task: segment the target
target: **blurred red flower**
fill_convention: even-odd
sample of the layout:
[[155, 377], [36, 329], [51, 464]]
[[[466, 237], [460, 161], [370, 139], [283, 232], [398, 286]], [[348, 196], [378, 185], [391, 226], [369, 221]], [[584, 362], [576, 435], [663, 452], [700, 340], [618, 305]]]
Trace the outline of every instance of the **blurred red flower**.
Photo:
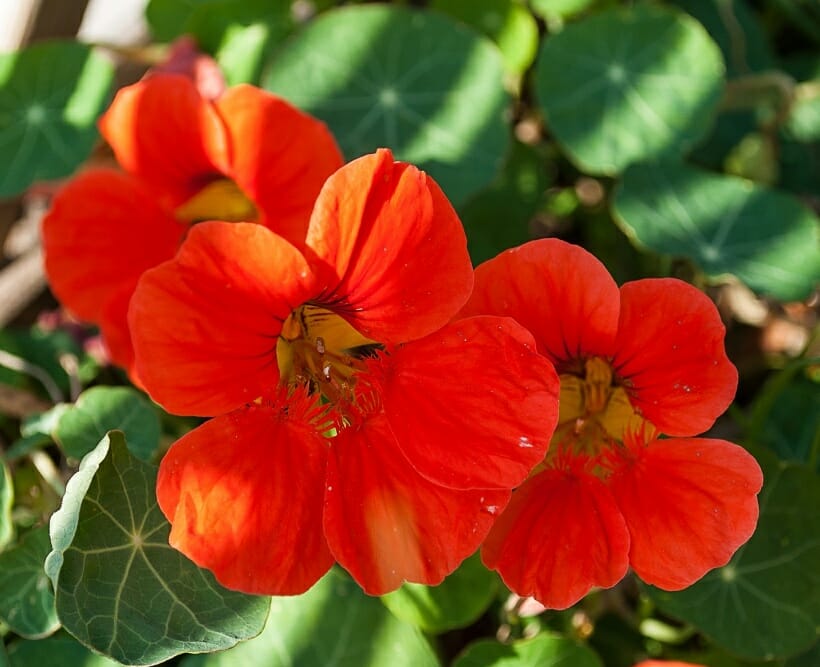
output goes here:
[[79, 318], [99, 325], [112, 360], [133, 373], [133, 352], [127, 325], [127, 307], [140, 274], [173, 256], [191, 224], [204, 220], [251, 221], [268, 226], [295, 243], [303, 242], [311, 209], [324, 180], [343, 163], [332, 135], [323, 124], [276, 97], [246, 84], [232, 88], [213, 101], [203, 98], [190, 77], [171, 74], [155, 74], [120, 91], [98, 125], [122, 169], [92, 168], [77, 175], [59, 191], [43, 224], [46, 275], [57, 298]]
[[643, 661], [635, 665], [634, 667], [704, 667], [703, 665], [685, 662], [660, 660], [646, 660], [648, 661]]
[[[690, 437], [708, 429], [734, 398], [738, 374], [724, 352], [725, 329], [712, 302], [696, 288], [676, 279], [648, 279], [628, 282], [619, 289], [603, 265], [584, 249], [553, 239], [530, 242], [478, 266], [474, 294], [462, 314], [510, 315], [533, 333], [540, 353], [553, 363], [560, 376], [560, 419], [547, 458], [515, 494], [482, 548], [482, 559], [520, 596], [532, 596], [550, 608], [568, 608], [595, 586], [610, 587], [622, 579], [630, 565], [643, 580], [670, 591], [685, 588], [713, 568], [724, 565], [755, 529], [762, 475], [756, 461], [743, 448], [723, 440]], [[661, 433], [675, 437], [659, 439]]]
[[337, 560], [369, 594], [383, 594], [407, 580], [435, 585], [478, 548], [511, 492], [543, 458], [557, 418], [558, 379], [551, 364], [536, 352], [532, 336], [509, 318], [479, 317], [450, 322], [469, 296], [473, 275], [461, 222], [438, 186], [416, 167], [394, 161], [387, 150], [348, 163], [328, 179], [316, 202], [303, 249], [258, 224], [207, 222], [193, 228], [175, 258], [145, 273], [132, 299], [129, 317], [134, 340], [137, 370], [151, 396], [171, 412], [215, 417], [174, 444], [161, 462], [158, 485], [159, 506], [172, 523], [171, 543], [227, 586], [252, 593], [291, 594], [305, 591]]

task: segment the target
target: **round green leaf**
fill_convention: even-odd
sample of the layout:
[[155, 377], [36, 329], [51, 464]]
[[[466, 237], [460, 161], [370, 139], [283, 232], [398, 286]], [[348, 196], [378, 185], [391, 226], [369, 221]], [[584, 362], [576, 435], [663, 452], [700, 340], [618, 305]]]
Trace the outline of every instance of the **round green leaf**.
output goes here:
[[567, 666], [578, 667], [603, 667], [603, 663], [593, 651], [568, 639], [547, 634], [541, 634], [532, 639], [514, 642], [510, 644], [501, 644], [492, 640], [481, 640], [470, 645], [453, 663], [453, 667], [563, 667]]
[[394, 150], [397, 158], [416, 164], [436, 179], [452, 202], [458, 205], [492, 178], [500, 165], [510, 138], [503, 114], [509, 100], [502, 86], [504, 71], [500, 52], [489, 40], [438, 14], [390, 6], [368, 5], [330, 11], [314, 20], [275, 57], [262, 80], [264, 88], [281, 95], [325, 121], [333, 131], [345, 155], [351, 159], [385, 146]]
[[539, 57], [536, 78], [537, 93], [546, 113], [549, 128], [571, 158], [581, 169], [591, 173], [616, 174], [632, 163], [659, 156], [681, 153], [709, 130], [722, 91], [724, 68], [720, 50], [700, 25], [689, 16], [674, 11], [640, 4], [633, 8], [608, 10], [581, 20], [546, 40]]
[[820, 578], [817, 567], [820, 562], [820, 485], [816, 474], [802, 466], [776, 463], [765, 466], [766, 482], [760, 498], [761, 514], [756, 532], [747, 544], [741, 547], [727, 566], [711, 572], [687, 590], [673, 593], [646, 586], [651, 598], [666, 612], [693, 624], [724, 648], [742, 657], [754, 659], [769, 659], [788, 656], [807, 650], [817, 639], [817, 629], [820, 624]]
[[185, 658], [182, 663], [183, 667], [234, 667], [238, 665], [263, 665], [267, 667], [315, 667], [321, 665], [340, 667], [437, 667], [439, 663], [427, 641], [418, 629], [393, 617], [377, 599], [367, 596], [349, 577], [334, 569], [305, 594], [294, 597], [277, 597], [272, 600], [268, 622], [259, 636], [226, 652]]
[[0, 459], [0, 551], [11, 542], [14, 536], [14, 528], [11, 513], [14, 497], [14, 491], [13, 484], [10, 472], [4, 461]]
[[39, 641], [19, 641], [11, 645], [9, 652], [10, 667], [31, 667], [38, 665], [53, 667], [120, 667], [119, 663], [94, 653], [69, 636], [62, 633]]
[[522, 3], [517, 0], [433, 0], [430, 7], [464, 22], [492, 38], [499, 47], [509, 71], [515, 74], [522, 74], [532, 63], [536, 53], [538, 44], [538, 27], [533, 17]]
[[59, 178], [70, 174], [88, 156], [98, 135], [95, 123], [107, 100], [113, 76], [113, 66], [109, 60], [96, 53], [88, 46], [73, 42], [53, 42], [37, 44], [19, 52], [0, 55], [0, 148], [4, 157], [4, 168], [0, 177], [0, 196], [9, 196], [21, 192], [35, 180]]
[[0, 618], [17, 634], [27, 638], [34, 639], [46, 636], [57, 630], [60, 624], [56, 613], [54, 597], [49, 580], [43, 568], [43, 563], [50, 550], [48, 527], [44, 525], [28, 533], [18, 546], [0, 555]]
[[659, 253], [688, 257], [694, 261], [713, 279], [733, 274], [754, 290], [785, 300], [801, 299], [807, 295], [820, 278], [820, 252], [817, 217], [794, 197], [733, 177], [712, 174], [676, 163], [634, 165], [625, 172], [614, 202], [615, 213], [628, 236], [642, 246]]
[[397, 590], [382, 597], [383, 603], [399, 618], [409, 622], [430, 633], [439, 634], [452, 629], [467, 626], [481, 616], [493, 600], [498, 589], [498, 580], [495, 574], [487, 570], [481, 562], [479, 556], [475, 554], [467, 560], [438, 586], [432, 587], [417, 584], [407, 583]]
[[167, 544], [170, 527], [158, 507], [155, 495], [157, 469], [131, 456], [121, 432], [112, 431], [83, 459], [79, 471], [69, 480], [61, 507], [51, 518], [50, 531], [53, 548], [44, 567], [54, 583], [58, 615], [65, 628], [85, 645], [128, 665], [152, 665], [183, 652], [199, 653], [225, 649], [259, 633], [264, 624], [270, 599], [246, 595], [221, 588], [210, 573], [201, 569]]
[[82, 393], [75, 404], [61, 415], [53, 434], [67, 455], [79, 459], [91, 451], [110, 430], [119, 430], [125, 433], [129, 448], [134, 455], [143, 460], [148, 460], [158, 446], [160, 434], [160, 422], [154, 407], [140, 392], [128, 387], [118, 387], [96, 386]]

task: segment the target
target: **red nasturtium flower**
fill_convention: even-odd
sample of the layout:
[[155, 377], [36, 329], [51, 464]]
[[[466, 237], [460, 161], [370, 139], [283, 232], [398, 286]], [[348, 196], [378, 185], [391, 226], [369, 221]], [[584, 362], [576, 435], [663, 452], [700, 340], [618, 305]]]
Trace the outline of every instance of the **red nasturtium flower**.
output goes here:
[[328, 179], [316, 202], [303, 249], [257, 224], [207, 222], [193, 227], [175, 259], [145, 273], [135, 291], [129, 314], [139, 374], [151, 396], [171, 412], [215, 417], [176, 442], [161, 461], [157, 490], [160, 507], [172, 524], [170, 543], [213, 573], [223, 585], [251, 593], [290, 594], [305, 591], [337, 560], [369, 594], [382, 594], [407, 581], [436, 584], [478, 547], [512, 492], [544, 455], [557, 418], [558, 378], [549, 362], [537, 354], [532, 336], [510, 318], [483, 316], [450, 322], [469, 296], [474, 278], [460, 221], [438, 186], [416, 167], [394, 161], [387, 150], [348, 163]]
[[[475, 290], [463, 314], [510, 315], [533, 333], [540, 353], [553, 363], [560, 376], [560, 419], [548, 455], [514, 496], [481, 548], [484, 564], [498, 571], [509, 587], [521, 596], [532, 596], [549, 608], [567, 608], [596, 586], [611, 587], [624, 576], [630, 565], [643, 580], [667, 590], [683, 589], [713, 568], [724, 565], [753, 532], [758, 516], [757, 496], [763, 480], [758, 464], [743, 448], [723, 440], [689, 437], [706, 431], [733, 400], [738, 374], [724, 352], [725, 329], [712, 302], [696, 288], [676, 279], [648, 279], [625, 283], [620, 290], [601, 262], [581, 248], [553, 239], [532, 242], [501, 254], [477, 268]], [[659, 439], [661, 433], [674, 437]]]
[[325, 179], [343, 163], [332, 135], [323, 124], [276, 97], [246, 84], [229, 89], [215, 101], [203, 98], [190, 78], [181, 75], [156, 74], [120, 91], [98, 125], [122, 169], [92, 168], [79, 174], [60, 190], [43, 224], [45, 267], [52, 289], [61, 302], [79, 318], [98, 324], [112, 360], [132, 371], [133, 352], [127, 325], [127, 307], [138, 279], [144, 271], [172, 257], [191, 224], [204, 220], [250, 221], [265, 224], [296, 243], [303, 240], [312, 206]]

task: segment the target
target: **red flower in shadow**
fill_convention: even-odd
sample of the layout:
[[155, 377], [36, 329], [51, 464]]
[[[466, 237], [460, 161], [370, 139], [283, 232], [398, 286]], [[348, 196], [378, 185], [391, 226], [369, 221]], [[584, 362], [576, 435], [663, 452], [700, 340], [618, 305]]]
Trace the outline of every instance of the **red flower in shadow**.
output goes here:
[[133, 373], [133, 352], [127, 325], [127, 308], [137, 281], [144, 271], [172, 257], [192, 224], [204, 220], [253, 221], [269, 227], [296, 243], [302, 243], [313, 203], [325, 179], [343, 162], [332, 135], [322, 123], [268, 93], [247, 85], [235, 86], [213, 101], [203, 98], [188, 76], [156, 74], [120, 91], [99, 124], [102, 135], [111, 146], [122, 170], [95, 167], [79, 174], [60, 189], [43, 224], [45, 267], [53, 292], [77, 317], [99, 325], [112, 360]]

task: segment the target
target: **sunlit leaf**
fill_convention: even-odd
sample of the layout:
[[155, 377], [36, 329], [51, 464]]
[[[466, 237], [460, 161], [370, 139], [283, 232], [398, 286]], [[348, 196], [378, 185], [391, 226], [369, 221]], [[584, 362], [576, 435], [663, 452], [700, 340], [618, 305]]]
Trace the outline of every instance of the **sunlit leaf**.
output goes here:
[[517, 74], [523, 73], [533, 61], [538, 47], [538, 28], [535, 21], [524, 5], [516, 0], [433, 0], [430, 7], [462, 21], [491, 37], [500, 48], [509, 72]]
[[494, 598], [498, 587], [498, 577], [484, 567], [477, 553], [476, 554], [468, 559], [439, 585], [434, 587], [417, 584], [407, 583], [397, 590], [382, 597], [383, 603], [398, 617], [413, 624], [430, 633], [439, 634], [452, 629], [467, 626], [478, 618], [487, 608]]
[[713, 279], [732, 274], [755, 290], [785, 300], [802, 299], [820, 279], [820, 252], [817, 217], [794, 197], [736, 178], [709, 173], [676, 163], [634, 165], [626, 171], [615, 198], [614, 210], [626, 233], [640, 245], [659, 253], [691, 258]]
[[570, 667], [603, 667], [601, 660], [593, 651], [568, 639], [547, 634], [539, 634], [536, 638], [504, 644], [491, 640], [481, 640], [470, 645], [453, 664], [453, 667]]
[[36, 666], [51, 667], [120, 667], [119, 663], [94, 653], [66, 634], [61, 633], [43, 640], [35, 641], [31, 640], [19, 641], [12, 644], [9, 650], [10, 667], [32, 667]]
[[820, 623], [820, 539], [820, 486], [817, 475], [803, 466], [764, 462], [765, 485], [760, 497], [761, 514], [756, 533], [746, 545], [741, 547], [727, 566], [713, 571], [688, 589], [673, 593], [646, 586], [651, 598], [666, 612], [693, 624], [720, 645], [736, 655], [752, 659], [770, 659], [790, 656], [807, 650], [817, 640], [817, 628]]
[[14, 497], [14, 490], [10, 472], [4, 461], [0, 459], [0, 553], [10, 542], [14, 536], [14, 530], [11, 513]]
[[616, 174], [632, 163], [664, 155], [679, 154], [703, 136], [709, 128], [722, 91], [724, 67], [720, 51], [702, 27], [689, 16], [666, 9], [641, 4], [631, 8], [607, 10], [584, 18], [545, 40], [538, 61], [536, 83], [539, 100], [545, 111], [549, 128], [574, 162], [582, 169], [591, 173]]
[[95, 122], [106, 103], [113, 76], [113, 67], [109, 60], [96, 53], [88, 46], [73, 42], [39, 43], [19, 52], [0, 55], [0, 148], [4, 157], [4, 167], [0, 176], [0, 196], [12, 195], [20, 192], [37, 179], [53, 179], [69, 175], [88, 155], [98, 135]]
[[244, 82], [257, 82], [264, 59], [272, 48], [279, 43], [292, 27], [290, 8], [291, 3], [287, 0], [211, 0], [193, 8], [185, 23], [185, 32], [193, 35], [201, 48], [213, 54], [223, 71], [229, 86]]
[[17, 634], [23, 637], [34, 639], [46, 636], [56, 631], [59, 626], [51, 584], [43, 568], [43, 563], [50, 550], [48, 527], [44, 525], [26, 534], [20, 544], [0, 555], [0, 618]]
[[79, 470], [69, 481], [61, 508], [51, 519], [50, 532], [53, 549], [46, 560], [46, 571], [54, 583], [58, 614], [63, 626], [85, 645], [128, 665], [152, 665], [183, 652], [208, 652], [227, 648], [258, 633], [263, 626], [270, 599], [224, 590], [209, 573], [199, 568], [168, 545], [169, 526], [155, 502], [156, 468], [131, 456], [121, 433], [113, 430], [83, 460]]
[[418, 629], [397, 619], [375, 598], [365, 595], [350, 578], [336, 570], [332, 570], [304, 595], [273, 598], [266, 627], [258, 637], [222, 653], [184, 658], [182, 667], [235, 667], [239, 665], [257, 665], [267, 667], [317, 667], [324, 664], [340, 667], [437, 667], [439, 663], [429, 644]]
[[67, 455], [78, 459], [83, 457], [96, 446], [109, 430], [119, 430], [125, 433], [130, 451], [141, 460], [148, 460], [158, 446], [160, 431], [159, 418], [151, 403], [140, 392], [128, 387], [117, 387], [97, 386], [83, 392], [75, 403], [61, 415], [53, 433], [55, 438]]
[[502, 161], [510, 137], [503, 113], [509, 100], [503, 88], [504, 70], [500, 52], [488, 39], [441, 15], [392, 6], [371, 5], [331, 10], [312, 21], [276, 55], [261, 82], [265, 88], [284, 97], [328, 123], [347, 158], [352, 159], [381, 147], [393, 148], [398, 159], [410, 161], [431, 174], [456, 206], [492, 179]]
[[530, 4], [535, 12], [547, 18], [557, 17], [566, 18], [585, 10], [590, 9], [596, 2], [596, 0], [530, 0]]

